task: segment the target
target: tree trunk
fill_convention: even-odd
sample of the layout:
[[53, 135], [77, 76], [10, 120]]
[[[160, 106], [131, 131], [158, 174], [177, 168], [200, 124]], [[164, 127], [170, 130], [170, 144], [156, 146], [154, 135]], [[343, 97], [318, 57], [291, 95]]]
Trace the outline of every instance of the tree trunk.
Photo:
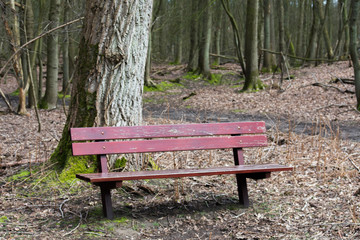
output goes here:
[[[69, 58], [69, 26], [66, 26], [64, 29], [62, 48], [63, 66], [63, 75], [62, 88], [62, 92], [64, 96], [68, 94], [70, 89], [69, 88], [70, 74], [69, 63], [70, 65]], [[67, 1], [65, 1], [64, 4], [63, 11], [63, 15], [64, 21], [65, 23], [69, 21], [69, 14], [70, 10], [69, 5]]]
[[[271, 0], [264, 0], [264, 48], [268, 50], [271, 50], [271, 24], [270, 20], [271, 10]], [[265, 69], [269, 70], [272, 66], [273, 65], [272, 58], [272, 54], [268, 53], [269, 52], [264, 52], [263, 67]]]
[[317, 0], [313, 0], [313, 7], [312, 5], [313, 11], [313, 21], [311, 29], [307, 51], [306, 57], [312, 59], [314, 59], [316, 56], [317, 45], [318, 41], [319, 29], [319, 19], [317, 14], [316, 13], [316, 5], [315, 1]]
[[316, 0], [315, 4], [318, 6], [316, 6], [318, 17], [319, 15], [320, 22], [320, 26], [321, 26], [324, 39], [325, 45], [327, 52], [328, 57], [329, 59], [333, 59], [334, 57], [334, 55], [331, 44], [329, 33], [325, 25], [325, 15], [324, 13], [322, 0]]
[[92, 172], [96, 167], [91, 158], [79, 158], [71, 157], [71, 145], [69, 137], [69, 128], [74, 127], [115, 126], [136, 125], [142, 122], [142, 97], [144, 78], [144, 73], [148, 44], [149, 28], [151, 17], [152, 1], [142, 0], [135, 1], [121, 0], [87, 0], [85, 20], [79, 55], [79, 66], [73, 82], [70, 110], [61, 140], [51, 159], [59, 164], [62, 170], [61, 178], [74, 177], [74, 172]]
[[239, 29], [236, 21], [234, 17], [230, 11], [230, 5], [229, 0], [221, 0], [223, 7], [226, 13], [229, 18], [233, 30], [234, 38], [234, 42], [236, 49], [237, 56], [239, 61], [239, 63], [244, 74], [246, 74], [246, 69], [242, 51], [241, 42], [241, 38]]
[[360, 0], [351, 0], [351, 5], [350, 24], [350, 53], [353, 64], [355, 79], [355, 88], [357, 103], [357, 110], [360, 111], [360, 66], [358, 52], [358, 19], [360, 8]]
[[259, 78], [258, 63], [258, 44], [257, 46], [258, 38], [257, 40], [258, 32], [258, 18], [259, 0], [248, 0], [247, 3], [246, 27], [245, 44], [246, 73], [245, 74], [245, 83], [242, 91], [248, 91], [257, 90], [263, 88], [262, 82]]
[[[343, 53], [342, 55], [347, 57], [349, 53], [350, 35], [349, 29], [348, 14], [348, 7], [347, 9], [348, 4], [348, 0], [340, 0], [339, 5], [340, 3], [341, 9], [341, 19], [343, 26], [342, 26], [344, 34], [344, 38]], [[341, 39], [342, 32], [341, 31], [338, 37]], [[339, 41], [340, 43], [340, 40]]]
[[177, 22], [177, 26], [179, 29], [177, 34], [176, 35], [175, 57], [174, 63], [177, 64], [181, 64], [182, 60], [183, 50], [183, 40], [184, 24], [183, 20], [184, 5], [183, 1], [175, 1], [175, 7], [176, 9], [179, 13], [179, 19]]
[[[15, 6], [15, 1], [11, 0], [10, 5], [11, 13], [7, 14], [6, 8], [2, 7], [3, 12], [1, 16], [4, 24], [5, 30], [11, 44], [11, 51], [15, 53], [20, 46], [20, 33], [18, 17], [18, 12]], [[16, 79], [18, 84], [19, 96], [19, 101], [18, 110], [17, 110], [19, 114], [27, 115], [26, 104], [26, 94], [28, 86], [24, 80], [23, 75], [23, 70], [22, 65], [21, 58], [18, 53], [13, 60], [13, 67]], [[9, 16], [10, 21], [12, 25], [11, 27], [9, 23], [7, 16]]]
[[307, 1], [303, 0], [298, 4], [300, 4], [299, 9], [300, 7], [299, 14], [299, 26], [297, 38], [296, 45], [296, 54], [299, 56], [304, 56], [305, 47], [303, 43], [304, 43], [303, 38], [304, 40], [304, 18], [305, 2]]
[[146, 62], [145, 66], [144, 77], [144, 82], [145, 86], [152, 86], [154, 85], [152, 80], [151, 79], [150, 75], [151, 69], [151, 57], [152, 45], [152, 41], [151, 34], [152, 36], [152, 32], [150, 29], [149, 33], [148, 42], [148, 46]]
[[204, 76], [202, 77], [209, 79], [211, 78], [209, 62], [209, 56], [211, 37], [211, 21], [212, 23], [211, 14], [211, 6], [207, 0], [200, 0], [201, 4], [202, 16], [201, 22], [202, 20], [202, 26], [199, 44], [199, 57], [198, 72]]
[[199, 53], [198, 46], [198, 35], [197, 33], [199, 28], [198, 24], [199, 25], [197, 17], [198, 7], [198, 3], [194, 1], [191, 1], [191, 14], [190, 35], [190, 43], [189, 58], [188, 62], [187, 71], [193, 72], [197, 69], [198, 59], [198, 51]]
[[[58, 32], [54, 32], [48, 36], [47, 41], [47, 60], [46, 89], [44, 99], [42, 100], [41, 107], [47, 109], [54, 109], [57, 107], [58, 91], [58, 77], [59, 55]], [[50, 23], [50, 28], [54, 28], [59, 25], [61, 2], [60, 0], [51, 0], [50, 5], [49, 19]]]

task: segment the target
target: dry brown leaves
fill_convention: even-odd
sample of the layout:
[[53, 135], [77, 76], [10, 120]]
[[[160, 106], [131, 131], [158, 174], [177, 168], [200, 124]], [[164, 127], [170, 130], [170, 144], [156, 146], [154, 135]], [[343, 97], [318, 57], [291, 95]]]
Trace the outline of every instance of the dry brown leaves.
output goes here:
[[[194, 83], [193, 87], [169, 90], [174, 94], [146, 93], [145, 97], [154, 97], [165, 98], [171, 106], [224, 111], [239, 110], [256, 114], [266, 113], [318, 123], [313, 130], [314, 135], [300, 135], [293, 132], [279, 132], [275, 127], [267, 132], [270, 140], [268, 148], [246, 150], [246, 163], [277, 163], [294, 166], [294, 172], [273, 173], [271, 178], [259, 181], [249, 180], [249, 194], [252, 204], [249, 209], [242, 209], [236, 203], [236, 185], [233, 176], [224, 176], [144, 181], [141, 188], [137, 183], [127, 182], [127, 188], [116, 191], [113, 199], [118, 219], [112, 222], [101, 219], [101, 207], [98, 189], [81, 182], [73, 182], [59, 186], [34, 182], [28, 183], [23, 179], [11, 181], [8, 177], [18, 172], [19, 168], [7, 168], [0, 174], [0, 238], [30, 238], [53, 239], [57, 238], [82, 239], [102, 238], [121, 239], [317, 239], [360, 239], [360, 229], [359, 178], [360, 156], [359, 143], [339, 139], [337, 130], [329, 131], [330, 121], [359, 123], [359, 114], [352, 110], [356, 100], [353, 95], [341, 93], [335, 89], [325, 89], [310, 85], [315, 82], [326, 84], [334, 77], [351, 78], [352, 70], [346, 62], [294, 70], [295, 80], [284, 82], [285, 92], [279, 93], [276, 88], [254, 93], [238, 94], [230, 86], [205, 86], [200, 82]], [[40, 111], [44, 130], [38, 134], [35, 115], [31, 111], [31, 118], [9, 114], [0, 114], [0, 156], [2, 163], [30, 160], [35, 162], [49, 157], [60, 137], [65, 118], [61, 109], [49, 112]], [[152, 155], [154, 161], [162, 168], [183, 167], [202, 167], [233, 164], [230, 150], [216, 150], [204, 152], [158, 153]], [[160, 124], [181, 123], [175, 120], [147, 118], [145, 124]], [[278, 81], [270, 75], [263, 75], [264, 82], [269, 85]], [[194, 91], [198, 93], [185, 102], [181, 98]], [[344, 89], [352, 89], [352, 86], [339, 83], [333, 86]], [[166, 67], [161, 67], [158, 72], [166, 75]], [[176, 78], [183, 73], [178, 69], [174, 69]], [[29, 164], [20, 168], [29, 170]], [[45, 168], [41, 178], [48, 173]], [[339, 109], [339, 105], [350, 105]]]

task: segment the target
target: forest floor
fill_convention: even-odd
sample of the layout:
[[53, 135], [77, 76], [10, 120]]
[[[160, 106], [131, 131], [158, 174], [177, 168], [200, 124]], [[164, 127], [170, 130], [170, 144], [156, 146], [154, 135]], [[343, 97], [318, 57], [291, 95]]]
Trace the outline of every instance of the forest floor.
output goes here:
[[[254, 164], [265, 163], [277, 163], [293, 166], [295, 171], [276, 173], [269, 179], [257, 181], [249, 180], [248, 184], [251, 206], [245, 210], [237, 204], [236, 184], [232, 176], [217, 176], [171, 180], [156, 180], [125, 183], [125, 187], [114, 191], [113, 198], [116, 219], [111, 221], [102, 217], [99, 189], [80, 181], [60, 183], [47, 160], [58, 143], [66, 117], [62, 107], [52, 111], [40, 111], [42, 131], [37, 133], [38, 126], [34, 111], [29, 109], [30, 117], [7, 113], [4, 101], [0, 101], [0, 239], [163, 239], [360, 239], [360, 127], [360, 113], [354, 109], [356, 98], [349, 91], [354, 91], [354, 86], [333, 79], [353, 79], [353, 72], [347, 61], [334, 64], [300, 68], [290, 70], [291, 79], [284, 81], [281, 92], [279, 88], [279, 74], [262, 74], [261, 78], [268, 88], [261, 91], [249, 93], [239, 93], [241, 83], [238, 66], [231, 64], [222, 65], [212, 70], [213, 74], [221, 74], [221, 85], [213, 85], [193, 75], [186, 74], [183, 65], [158, 65], [153, 68], [152, 78], [163, 87], [162, 91], [148, 91], [144, 93], [144, 124], [167, 124], [197, 122], [214, 122], [264, 120], [268, 126], [269, 146], [265, 148], [246, 150], [246, 162]], [[204, 167], [222, 164], [234, 164], [230, 150], [204, 151], [154, 154], [153, 158], [160, 167], [164, 169], [176, 166], [195, 166]], [[16, 90], [16, 83], [12, 78], [5, 83], [0, 81], [0, 88], [8, 94]], [[10, 97], [15, 107], [17, 97]]]

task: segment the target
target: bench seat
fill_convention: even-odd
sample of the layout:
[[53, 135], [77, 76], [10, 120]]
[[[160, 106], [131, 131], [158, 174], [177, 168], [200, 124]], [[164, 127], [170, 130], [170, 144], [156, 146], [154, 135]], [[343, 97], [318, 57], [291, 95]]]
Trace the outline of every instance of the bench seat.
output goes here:
[[252, 178], [251, 176], [258, 180], [259, 173], [268, 173], [278, 171], [287, 171], [292, 170], [292, 167], [282, 165], [274, 164], [264, 164], [262, 165], [241, 165], [225, 167], [203, 168], [176, 169], [168, 170], [146, 171], [124, 172], [95, 173], [85, 174], [77, 174], [76, 177], [85, 181], [93, 183], [108, 182], [115, 182], [129, 180], [151, 179], [168, 178], [177, 178], [181, 177], [202, 176], [214, 175], [231, 174], [246, 174], [246, 178]]

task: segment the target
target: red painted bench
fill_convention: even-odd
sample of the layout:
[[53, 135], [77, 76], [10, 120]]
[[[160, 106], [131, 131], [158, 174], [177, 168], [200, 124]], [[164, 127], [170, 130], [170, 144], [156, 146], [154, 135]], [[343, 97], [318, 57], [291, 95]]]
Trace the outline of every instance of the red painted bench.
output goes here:
[[[253, 165], [244, 165], [243, 148], [254, 147], [262, 147], [267, 146], [267, 137], [263, 134], [266, 130], [264, 122], [236, 122], [232, 123], [219, 123], [197, 124], [140, 126], [114, 127], [74, 128], [70, 129], [71, 135], [71, 139], [76, 142], [72, 143], [73, 156], [88, 155], [97, 155], [99, 162], [99, 173], [81, 174], [76, 175], [77, 178], [90, 182], [100, 187], [103, 207], [104, 216], [110, 219], [114, 217], [111, 200], [111, 189], [121, 187], [123, 181], [140, 179], [173, 178], [192, 176], [219, 175], [224, 174], [235, 174], [238, 188], [239, 202], [247, 208], [249, 203], [246, 178], [260, 179], [269, 178], [271, 172], [292, 170], [292, 167], [275, 164]], [[198, 150], [211, 149], [223, 149], [232, 147], [234, 156], [234, 166], [226, 167], [163, 170], [153, 171], [119, 172], [109, 172], [107, 166], [107, 160], [106, 155], [111, 154], [119, 154], [157, 152]], [[122, 140], [120, 141], [107, 141], [109, 140]]]

